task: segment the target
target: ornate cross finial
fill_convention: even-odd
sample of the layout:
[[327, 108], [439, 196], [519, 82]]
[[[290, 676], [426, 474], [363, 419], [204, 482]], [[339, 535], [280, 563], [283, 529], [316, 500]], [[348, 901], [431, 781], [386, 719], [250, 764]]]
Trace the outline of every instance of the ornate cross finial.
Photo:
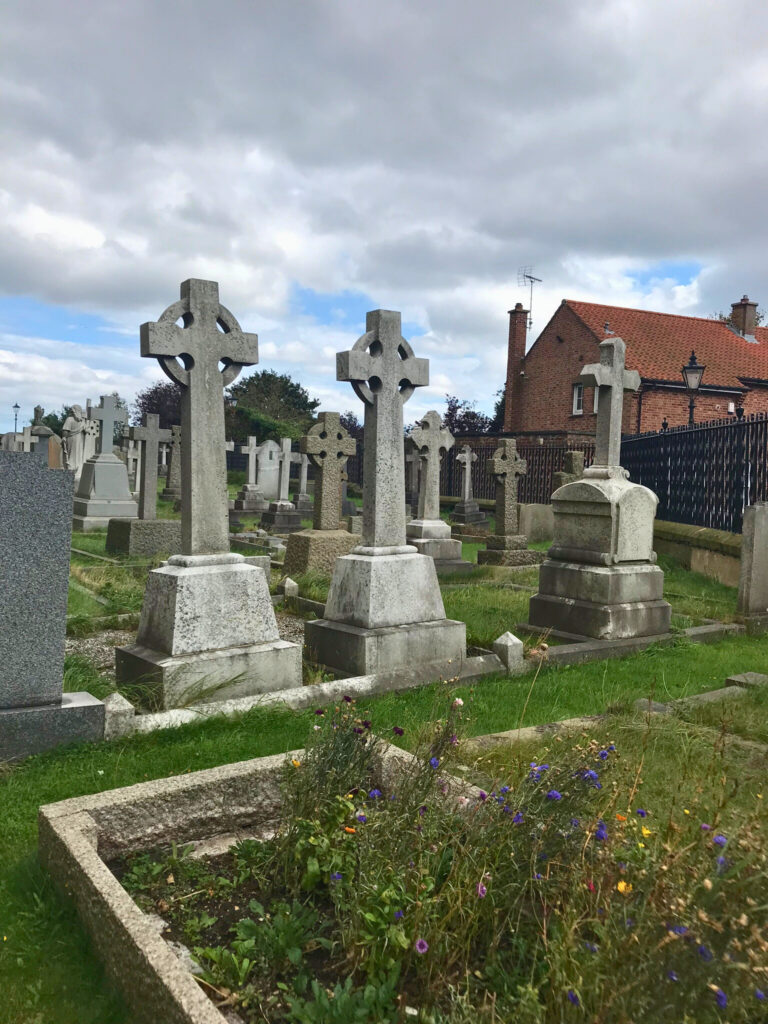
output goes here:
[[233, 382], [244, 366], [258, 363], [258, 341], [256, 335], [243, 332], [233, 314], [219, 302], [218, 283], [191, 278], [181, 284], [180, 300], [167, 308], [157, 322], [142, 324], [140, 330], [141, 356], [156, 358], [167, 375], [182, 386], [181, 421], [182, 552], [189, 555], [229, 552], [228, 507], [224, 450], [225, 432], [222, 388]]
[[313, 465], [320, 471], [319, 479], [316, 483], [313, 516], [313, 528], [317, 530], [338, 530], [341, 514], [340, 489], [342, 475], [348, 457], [355, 454], [356, 442], [341, 425], [339, 414], [335, 412], [319, 413], [318, 420], [300, 440], [300, 451], [308, 456]]
[[360, 337], [350, 351], [337, 354], [337, 380], [350, 382], [365, 406], [364, 488], [363, 513], [363, 546], [371, 548], [405, 548], [405, 506], [403, 424], [403, 403], [408, 400], [416, 387], [428, 384], [428, 360], [416, 358], [410, 345], [401, 335], [401, 315], [397, 311], [375, 310], [366, 315], [366, 333]]
[[518, 457], [515, 439], [502, 439], [489, 462], [489, 470], [496, 478], [496, 535], [501, 536], [517, 535], [518, 531], [517, 497], [519, 476], [527, 474], [527, 461]]
[[456, 461], [462, 465], [463, 471], [462, 500], [467, 503], [473, 499], [472, 466], [479, 458], [469, 445], [463, 445], [460, 454], [456, 457]]
[[127, 410], [118, 406], [114, 395], [101, 396], [100, 405], [92, 408], [89, 401], [89, 410], [90, 418], [100, 422], [100, 431], [95, 450], [100, 454], [110, 454], [112, 449], [115, 425], [125, 423], [128, 416]]
[[593, 466], [598, 472], [592, 473], [592, 466], [585, 475], [606, 475], [600, 470], [619, 468], [622, 430], [623, 391], [637, 391], [640, 386], [639, 372], [625, 370], [625, 343], [620, 337], [606, 339], [600, 345], [600, 363], [585, 365], [578, 380], [586, 385], [599, 388], [595, 455]]
[[141, 461], [139, 491], [139, 518], [143, 520], [156, 518], [157, 483], [158, 477], [158, 451], [160, 443], [171, 440], [171, 430], [159, 428], [159, 414], [149, 413], [143, 417], [143, 426], [130, 426], [128, 435], [130, 440], [141, 444]]
[[442, 419], [436, 411], [429, 411], [409, 435], [411, 439], [418, 449], [422, 465], [422, 470], [419, 494], [418, 520], [440, 520], [439, 493], [441, 456], [443, 452], [448, 450], [454, 445], [454, 438], [448, 429], [443, 426]]

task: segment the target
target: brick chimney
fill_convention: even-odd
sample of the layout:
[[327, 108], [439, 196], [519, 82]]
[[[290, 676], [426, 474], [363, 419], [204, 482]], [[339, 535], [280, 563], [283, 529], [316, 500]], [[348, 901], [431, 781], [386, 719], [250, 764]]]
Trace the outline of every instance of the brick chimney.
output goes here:
[[524, 309], [521, 302], [516, 302], [514, 309], [508, 311], [510, 319], [509, 323], [507, 376], [505, 394], [504, 431], [519, 429], [518, 421], [521, 412], [519, 400], [524, 379], [521, 375], [525, 353], [529, 310]]
[[745, 294], [740, 301], [732, 304], [732, 314], [731, 321], [734, 328], [740, 335], [755, 337], [757, 302], [751, 302], [746, 294]]

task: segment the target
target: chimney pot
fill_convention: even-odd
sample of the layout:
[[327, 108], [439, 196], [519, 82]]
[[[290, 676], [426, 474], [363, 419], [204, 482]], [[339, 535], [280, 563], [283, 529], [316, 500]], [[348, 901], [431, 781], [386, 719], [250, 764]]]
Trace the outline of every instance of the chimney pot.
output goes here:
[[756, 315], [757, 307], [757, 303], [749, 300], [748, 296], [745, 293], [740, 301], [732, 304], [732, 312], [731, 321], [735, 329], [743, 336], [747, 336], [754, 337], [757, 319]]

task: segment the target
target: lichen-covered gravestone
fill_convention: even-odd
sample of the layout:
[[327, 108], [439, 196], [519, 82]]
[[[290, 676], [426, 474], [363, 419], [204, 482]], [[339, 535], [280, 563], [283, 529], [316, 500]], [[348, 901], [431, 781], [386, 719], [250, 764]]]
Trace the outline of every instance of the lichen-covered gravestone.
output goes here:
[[410, 437], [418, 452], [421, 464], [418, 516], [407, 524], [406, 532], [409, 542], [415, 546], [419, 552], [433, 558], [438, 572], [464, 572], [472, 570], [472, 564], [462, 559], [461, 541], [452, 539], [450, 525], [440, 518], [440, 466], [443, 453], [452, 447], [454, 439], [449, 430], [443, 426], [441, 418], [437, 412], [429, 411], [412, 431]]
[[[265, 573], [229, 549], [223, 391], [246, 366], [258, 362], [257, 337], [243, 332], [233, 314], [220, 303], [217, 282], [190, 279], [181, 285], [181, 300], [168, 307], [157, 322], [141, 325], [141, 355], [157, 358], [164, 371], [181, 386], [182, 476], [182, 554], [171, 556], [165, 565], [149, 573], [136, 646], [116, 649], [116, 674], [120, 682], [141, 683], [144, 694], [152, 692], [166, 709], [195, 700], [228, 698], [301, 685], [301, 648], [280, 640]], [[183, 353], [188, 369], [176, 361]]]
[[138, 448], [139, 484], [139, 519], [110, 519], [106, 542], [106, 550], [110, 553], [123, 553], [138, 557], [150, 557], [157, 554], [175, 554], [181, 550], [181, 524], [180, 520], [156, 519], [159, 444], [170, 441], [171, 430], [159, 428], [159, 415], [151, 413], [143, 416], [143, 425], [128, 428], [127, 439]]
[[115, 424], [124, 422], [127, 417], [126, 409], [118, 408], [114, 395], [101, 396], [100, 406], [89, 409], [92, 419], [98, 421], [100, 430], [95, 453], [83, 466], [74, 501], [73, 529], [82, 532], [107, 528], [110, 518], [135, 518], [138, 514], [138, 508], [130, 490], [126, 464], [113, 453], [113, 439]]
[[330, 575], [338, 557], [349, 553], [357, 545], [357, 538], [347, 531], [339, 528], [341, 513], [340, 486], [342, 472], [349, 456], [355, 453], [356, 443], [341, 425], [338, 412], [326, 412], [319, 415], [317, 421], [299, 443], [301, 452], [310, 460], [317, 471], [313, 520], [313, 529], [292, 533], [288, 539], [283, 571], [289, 575], [299, 575], [311, 569]]
[[625, 370], [625, 344], [618, 336], [600, 343], [600, 363], [585, 366], [579, 378], [585, 385], [599, 388], [595, 461], [578, 480], [563, 485], [552, 496], [554, 516], [554, 541], [539, 572], [539, 591], [529, 602], [530, 625], [601, 639], [616, 639], [667, 633], [672, 609], [663, 598], [663, 572], [655, 564], [656, 556], [653, 550], [653, 524], [658, 497], [647, 488], [629, 481], [620, 461], [623, 391], [639, 389], [639, 373]]
[[278, 534], [288, 534], [301, 529], [301, 516], [289, 498], [291, 465], [301, 461], [301, 454], [291, 452], [291, 438], [280, 438], [278, 500], [270, 503], [267, 511], [263, 513], [261, 523], [262, 527]]
[[519, 532], [518, 489], [518, 479], [527, 472], [527, 462], [518, 456], [515, 439], [502, 439], [489, 464], [489, 469], [496, 481], [495, 533], [487, 538], [487, 549], [478, 552], [478, 563], [505, 566], [516, 566], [536, 564], [543, 559], [539, 552], [527, 550], [527, 537]]
[[386, 677], [407, 673], [411, 679], [434, 679], [458, 674], [465, 656], [466, 624], [446, 618], [433, 560], [419, 553], [406, 541], [403, 430], [403, 406], [416, 387], [428, 384], [428, 360], [416, 358], [410, 345], [402, 336], [400, 312], [377, 310], [366, 314], [366, 333], [359, 338], [351, 350], [337, 355], [337, 380], [349, 381], [365, 407], [365, 433], [363, 503], [363, 530], [360, 546], [336, 561], [323, 619], [305, 624], [306, 645], [317, 662], [348, 674], [376, 673]]
[[574, 482], [582, 477], [584, 470], [584, 454], [582, 451], [570, 450], [564, 454], [564, 467], [562, 471], [555, 472], [552, 477], [553, 483], [553, 492], [568, 483]]
[[0, 761], [26, 756], [66, 742], [102, 739], [104, 730], [104, 705], [86, 692], [62, 694], [69, 573], [73, 472], [49, 468], [43, 454], [25, 454], [0, 451], [0, 535], [3, 544], [0, 559], [0, 587], [4, 596], [0, 604]]
[[451, 515], [451, 520], [461, 528], [463, 532], [469, 533], [475, 530], [480, 531], [488, 528], [488, 520], [485, 514], [480, 508], [478, 502], [474, 499], [472, 474], [473, 466], [478, 460], [478, 456], [469, 445], [464, 445], [456, 459], [462, 469], [462, 498], [455, 506]]

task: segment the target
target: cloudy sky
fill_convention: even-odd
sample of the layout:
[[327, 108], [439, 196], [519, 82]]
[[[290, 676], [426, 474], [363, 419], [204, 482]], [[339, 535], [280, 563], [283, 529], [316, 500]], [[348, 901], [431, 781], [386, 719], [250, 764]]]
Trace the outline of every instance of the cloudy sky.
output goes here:
[[16, 400], [24, 423], [37, 402], [50, 409], [116, 390], [128, 399], [160, 374], [155, 363], [138, 355], [138, 324], [158, 317], [188, 276], [218, 280], [222, 302], [260, 339], [260, 365], [291, 373], [331, 410], [360, 406], [348, 385], [336, 383], [334, 353], [354, 343], [369, 308], [399, 309], [417, 354], [430, 358], [431, 383], [411, 398], [409, 420], [455, 392], [488, 411], [505, 374], [507, 309], [529, 293], [518, 285], [518, 267], [534, 267], [533, 339], [564, 296], [708, 316], [746, 293], [768, 307], [767, 195], [768, 6], [758, 0], [542, 0], [218, 0], [9, 0], [0, 16], [2, 119], [0, 193], [0, 431], [12, 428]]

